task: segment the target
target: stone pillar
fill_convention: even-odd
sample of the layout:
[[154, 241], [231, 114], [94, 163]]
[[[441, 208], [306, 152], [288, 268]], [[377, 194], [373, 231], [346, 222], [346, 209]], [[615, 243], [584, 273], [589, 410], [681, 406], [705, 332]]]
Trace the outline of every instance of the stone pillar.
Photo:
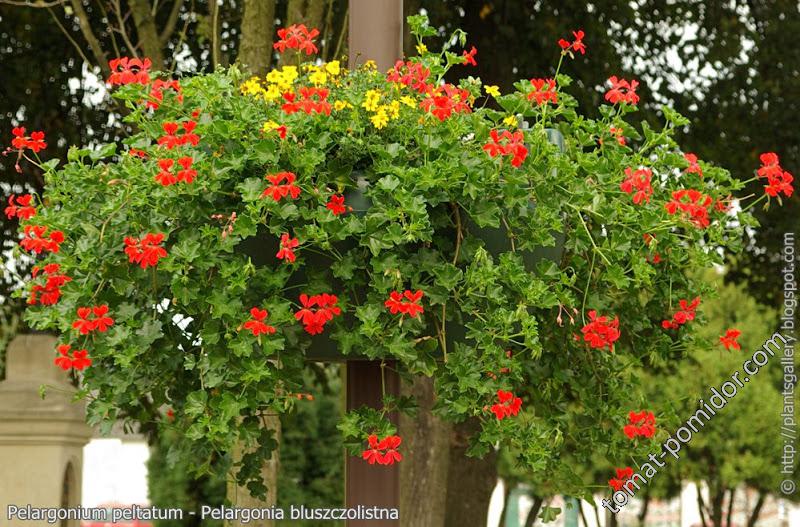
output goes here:
[[[46, 523], [7, 519], [8, 505], [56, 508], [76, 507], [81, 505], [82, 449], [93, 433], [85, 423], [84, 404], [71, 402], [75, 389], [68, 381], [67, 373], [54, 365], [56, 338], [50, 335], [31, 334], [17, 336], [7, 348], [6, 379], [0, 383], [0, 517], [5, 527], [37, 527]], [[65, 527], [79, 527], [78, 521], [66, 521], [57, 525]], [[38, 391], [43, 384], [46, 388], [46, 396], [42, 400]]]

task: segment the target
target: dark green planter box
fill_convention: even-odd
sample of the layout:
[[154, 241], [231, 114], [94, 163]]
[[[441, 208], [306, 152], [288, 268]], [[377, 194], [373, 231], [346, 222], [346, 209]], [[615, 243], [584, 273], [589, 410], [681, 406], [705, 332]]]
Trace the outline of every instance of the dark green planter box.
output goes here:
[[[257, 266], [276, 265], [275, 255], [279, 249], [279, 238], [269, 233], [263, 233], [242, 241], [237, 247], [237, 251], [249, 256], [253, 264]], [[322, 333], [310, 337], [312, 341], [305, 355], [308, 360], [331, 362], [350, 360], [369, 360], [366, 356], [352, 354], [347, 356], [339, 352], [336, 341], [332, 339], [330, 328]], [[464, 222], [464, 228], [476, 237], [484, 241], [487, 251], [493, 256], [511, 250], [511, 240], [505, 227], [494, 228], [488, 227], [479, 227], [467, 217]], [[533, 270], [538, 262], [545, 259], [559, 261], [563, 252], [564, 237], [562, 233], [557, 233], [555, 247], [539, 247], [532, 251], [519, 251], [527, 270]], [[365, 178], [355, 175], [358, 182], [357, 189], [351, 189], [345, 193], [345, 203], [353, 208], [353, 213], [364, 216], [372, 204], [365, 193], [369, 183]], [[463, 341], [467, 335], [465, 325], [469, 320], [459, 322], [448, 322], [446, 329], [448, 349], [452, 349], [453, 343]], [[305, 266], [316, 269], [327, 269], [334, 263], [333, 259], [321, 254], [308, 251], [304, 253]], [[557, 130], [547, 129], [548, 140], [564, 150], [563, 136]], [[307, 282], [305, 273], [301, 270], [293, 274], [287, 285], [300, 287]], [[353, 239], [334, 244], [338, 252], [343, 253], [357, 247], [357, 243]], [[344, 313], [336, 322], [352, 326], [355, 321], [352, 313]], [[531, 209], [535, 208], [535, 203], [531, 202]]]

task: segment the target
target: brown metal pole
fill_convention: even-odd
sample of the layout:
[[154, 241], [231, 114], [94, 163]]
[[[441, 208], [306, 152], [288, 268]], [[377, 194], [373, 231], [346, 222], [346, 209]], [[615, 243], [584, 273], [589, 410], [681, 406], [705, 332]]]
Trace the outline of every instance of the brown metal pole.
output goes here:
[[[379, 71], [387, 71], [403, 55], [403, 0], [349, 0], [349, 65], [351, 69], [369, 60], [375, 61]], [[360, 505], [399, 509], [399, 469], [398, 465], [388, 466], [370, 465], [360, 458], [347, 456], [346, 465], [346, 506], [354, 508]], [[347, 410], [355, 409], [365, 405], [377, 408], [382, 406], [382, 386], [380, 361], [347, 361], [346, 380]], [[386, 393], [399, 395], [399, 378], [394, 368], [390, 366], [383, 371]], [[364, 527], [380, 525], [399, 525], [399, 521], [370, 521], [348, 520], [347, 527]], [[393, 415], [389, 417], [397, 425], [398, 415]]]

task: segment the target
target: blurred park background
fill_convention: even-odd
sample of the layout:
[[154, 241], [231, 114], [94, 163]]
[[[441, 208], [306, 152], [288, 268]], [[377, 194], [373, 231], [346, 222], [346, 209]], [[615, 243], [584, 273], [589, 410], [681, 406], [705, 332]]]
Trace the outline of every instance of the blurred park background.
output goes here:
[[[726, 168], [743, 180], [751, 179], [760, 152], [776, 151], [784, 167], [796, 173], [800, 164], [800, 59], [798, 2], [786, 0], [605, 0], [587, 1], [478, 0], [404, 0], [407, 15], [424, 10], [443, 35], [460, 26], [478, 51], [475, 75], [507, 92], [515, 78], [550, 76], [558, 39], [581, 27], [589, 53], [575, 57], [568, 73], [576, 80], [570, 91], [590, 115], [602, 100], [602, 82], [612, 75], [641, 80], [639, 118], [657, 124], [662, 103], [689, 117], [693, 125], [681, 132], [684, 149]], [[46, 158], [65, 158], [68, 146], [110, 141], [124, 133], [118, 120], [108, 118], [116, 109], [103, 86], [110, 58], [136, 53], [153, 58], [154, 68], [172, 71], [177, 76], [245, 62], [262, 75], [278, 58], [272, 54], [272, 39], [278, 27], [301, 22], [321, 29], [320, 57], [328, 61], [347, 53], [348, 2], [339, 0], [0, 0], [0, 144], [10, 143], [12, 128], [23, 122], [31, 129], [48, 131]], [[490, 516], [494, 525], [526, 527], [542, 521], [537, 515], [549, 506], [568, 510], [557, 519], [561, 525], [701, 525], [705, 526], [800, 525], [800, 519], [790, 502], [777, 500], [779, 445], [773, 438], [780, 426], [778, 414], [765, 409], [780, 408], [780, 372], [775, 366], [694, 440], [687, 456], [648, 486], [643, 499], [618, 518], [597, 507], [566, 508], [567, 498], [548, 493], [547, 485], [510, 465], [502, 451], [470, 466], [470, 477], [452, 467], [442, 492], [448, 492], [445, 526], [485, 525], [475, 519]], [[703, 302], [709, 340], [733, 326], [743, 331], [741, 354], [700, 349], [666, 378], [652, 379], [652, 406], [687, 416], [702, 392], [741, 365], [745, 351], [756, 349], [776, 328], [781, 296], [780, 256], [784, 233], [800, 231], [800, 198], [794, 194], [787, 206], [753, 210], [762, 226], [749, 232], [745, 252], [706, 280], [717, 285], [720, 297]], [[282, 421], [278, 503], [334, 506], [342, 502], [342, 455], [335, 426], [343, 407], [337, 365], [311, 364], [308, 373], [316, 398]], [[179, 439], [142, 430], [140, 434], [93, 442], [87, 449], [84, 499], [97, 501], [148, 502], [156, 505], [192, 507], [224, 501], [224, 481], [190, 481], [183, 470], [168, 467], [163, 445]], [[2, 217], [3, 276], [0, 297], [0, 379], [5, 345], [25, 327], [19, 318], [25, 303], [11, 294], [28, 270], [25, 262], [8, 260], [8, 253], [18, 242], [16, 221]], [[0, 157], [0, 185], [3, 195], [41, 190], [42, 178], [35, 171], [15, 172], [13, 155]], [[607, 496], [611, 465], [600, 459], [585, 475], [598, 484], [598, 495]], [[452, 430], [450, 458], [460, 460], [459, 430]], [[760, 182], [753, 182], [751, 192], [761, 193]]]

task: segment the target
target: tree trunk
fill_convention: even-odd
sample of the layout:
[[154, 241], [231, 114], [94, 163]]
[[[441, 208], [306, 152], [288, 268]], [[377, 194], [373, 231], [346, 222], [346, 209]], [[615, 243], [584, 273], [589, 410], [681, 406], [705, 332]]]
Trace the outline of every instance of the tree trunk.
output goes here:
[[599, 509], [593, 497], [593, 501], [592, 505], [594, 510], [596, 523], [597, 527], [600, 527], [601, 525], [599, 510]]
[[[227, 497], [233, 507], [241, 509], [268, 508], [277, 504], [277, 487], [279, 464], [279, 450], [274, 450], [269, 460], [264, 461], [261, 471], [261, 475], [267, 488], [267, 495], [265, 500], [252, 497], [246, 487], [241, 487], [237, 485], [234, 479], [229, 477], [227, 488]], [[248, 523], [233, 521], [226, 523], [226, 527], [275, 527], [278, 521], [272, 520], [253, 520]], [[264, 425], [274, 431], [276, 441], [280, 444], [280, 432], [281, 428], [280, 419], [276, 413], [264, 417]], [[233, 453], [234, 462], [240, 461], [244, 451], [239, 447]]]
[[453, 426], [451, 435], [447, 492], [445, 527], [462, 527], [468, 525], [482, 525], [486, 523], [490, 498], [497, 481], [497, 452], [492, 450], [482, 459], [467, 457], [468, 438], [481, 429], [477, 419], [471, 419]]
[[431, 410], [435, 403], [434, 381], [429, 377], [415, 376], [411, 384], [403, 383], [401, 387], [401, 394], [414, 397], [419, 405], [418, 413], [415, 419], [404, 415], [400, 416], [399, 429], [403, 442], [402, 449], [404, 458], [400, 466], [400, 527], [444, 527], [445, 521], [446, 488], [448, 480], [450, 425], [434, 416]]
[[698, 482], [697, 487], [697, 499], [698, 505], [701, 521], [703, 527], [708, 527], [705, 514], [705, 506], [704, 501], [702, 497], [702, 489], [700, 484]]
[[275, 14], [275, 0], [244, 0], [244, 8], [241, 26], [241, 37], [237, 61], [247, 71], [253, 75], [265, 76], [269, 69], [273, 50], [273, 34]]
[[163, 55], [161, 45], [161, 41], [151, 9], [150, 0], [129, 0], [129, 4], [132, 14], [137, 33], [138, 41], [144, 55], [151, 59], [155, 70], [162, 70], [164, 67]]
[[713, 496], [711, 496], [711, 519], [713, 527], [723, 527], [723, 508], [725, 493], [725, 487], [721, 483], [716, 486]]
[[211, 36], [211, 49], [212, 65], [215, 70], [217, 66], [223, 66], [227, 65], [225, 60], [222, 56], [221, 51], [220, 10], [217, 0], [209, 0], [209, 24]]
[[760, 490], [758, 499], [754, 508], [749, 518], [747, 523], [747, 527], [755, 527], [761, 510], [763, 506], [765, 501], [766, 495], [767, 494]]
[[731, 527], [732, 523], [733, 506], [734, 502], [735, 492], [735, 488], [731, 488], [729, 491], [729, 499], [728, 503], [727, 512], [726, 527]]
[[534, 496], [534, 501], [531, 508], [528, 513], [525, 520], [524, 527], [532, 527], [541, 508], [543, 502], [543, 498], [539, 496]]
[[642, 508], [637, 517], [640, 526], [644, 527], [646, 518], [648, 513], [649, 506], [651, 499], [650, 493], [645, 493], [643, 499]]
[[500, 518], [499, 517], [498, 526], [500, 527], [504, 527], [508, 509], [510, 499], [511, 491], [511, 486], [508, 482], [504, 481], [504, 487], [503, 506]]

